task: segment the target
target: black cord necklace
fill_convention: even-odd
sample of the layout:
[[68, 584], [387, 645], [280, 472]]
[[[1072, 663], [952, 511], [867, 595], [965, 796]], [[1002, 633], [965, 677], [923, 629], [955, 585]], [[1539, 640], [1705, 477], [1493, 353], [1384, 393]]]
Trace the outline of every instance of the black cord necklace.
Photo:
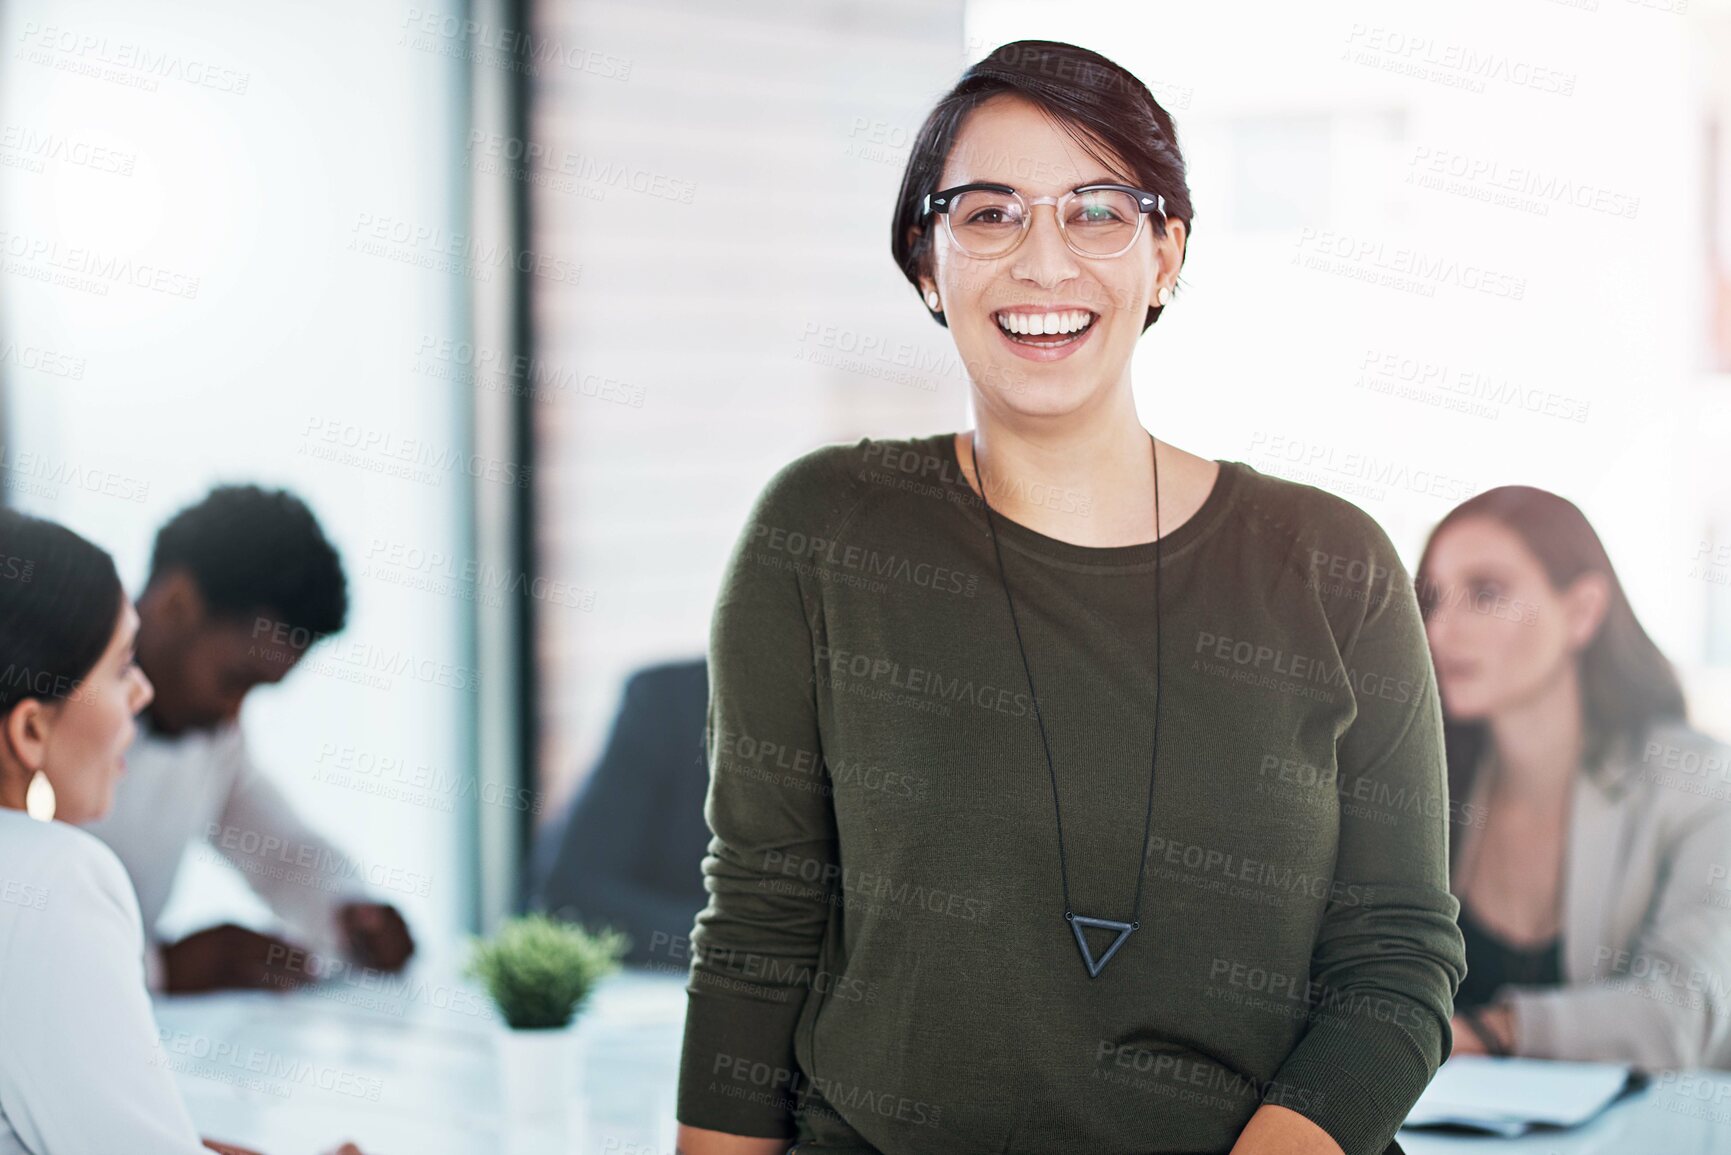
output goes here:
[[[1156, 528], [1155, 555], [1155, 690], [1154, 733], [1145, 816], [1144, 838], [1131, 920], [1123, 921], [1077, 915], [1071, 909], [1060, 802], [1047, 733], [1039, 707], [989, 502], [985, 496], [987, 487], [977, 462], [977, 437], [970, 432], [970, 457], [986, 511], [998, 566], [1027, 679], [1051, 781], [1058, 838], [1065, 919], [1072, 930], [1090, 979], [1096, 977], [1140, 925], [1139, 920], [1151, 828], [1153, 786], [1158, 749], [1161, 696], [1161, 656], [1163, 637], [1160, 613], [1160, 578], [1163, 535], [1160, 523], [1157, 441], [1150, 435], [1154, 456], [1154, 481]], [[1110, 947], [1096, 961], [1083, 934], [1084, 926], [1118, 932]]]

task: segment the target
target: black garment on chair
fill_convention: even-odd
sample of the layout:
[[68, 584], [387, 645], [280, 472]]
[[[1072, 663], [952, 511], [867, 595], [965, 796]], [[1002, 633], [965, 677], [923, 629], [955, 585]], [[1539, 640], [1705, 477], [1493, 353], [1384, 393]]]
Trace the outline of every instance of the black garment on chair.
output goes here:
[[703, 814], [708, 778], [703, 742], [708, 700], [707, 662], [701, 659], [646, 668], [630, 675], [602, 757], [573, 801], [563, 828], [549, 831], [549, 840], [556, 840], [551, 864], [532, 897], [531, 906], [595, 929], [609, 925], [632, 936], [627, 963], [683, 971], [690, 960], [689, 937], [697, 914], [707, 903], [700, 867], [711, 837]]

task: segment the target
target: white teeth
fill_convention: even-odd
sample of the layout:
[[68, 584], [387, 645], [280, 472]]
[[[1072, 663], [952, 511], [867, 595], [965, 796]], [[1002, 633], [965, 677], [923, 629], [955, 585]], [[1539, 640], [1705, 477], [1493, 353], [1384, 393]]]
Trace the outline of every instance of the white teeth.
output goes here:
[[994, 315], [1000, 326], [1008, 332], [1023, 335], [1049, 335], [1078, 333], [1092, 324], [1093, 314], [1086, 311], [1067, 311], [1061, 313], [1051, 312], [1043, 314], [1002, 313]]

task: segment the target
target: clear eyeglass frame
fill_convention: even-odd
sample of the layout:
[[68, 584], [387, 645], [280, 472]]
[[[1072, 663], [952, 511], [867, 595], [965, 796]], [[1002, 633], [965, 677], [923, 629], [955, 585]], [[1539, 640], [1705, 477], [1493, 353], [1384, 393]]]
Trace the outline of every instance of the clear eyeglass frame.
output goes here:
[[[1072, 252], [1087, 259], [1113, 259], [1130, 250], [1140, 238], [1143, 221], [1155, 213], [1156, 235], [1164, 236], [1165, 205], [1163, 196], [1134, 186], [1112, 183], [1098, 183], [1079, 186], [1061, 195], [1029, 198], [1012, 186], [990, 182], [972, 182], [925, 194], [921, 206], [921, 221], [936, 213], [943, 218], [945, 233], [958, 252], [976, 259], [998, 259], [1015, 251], [1025, 240], [1032, 226], [1032, 209], [1038, 205], [1049, 204], [1053, 206], [1060, 234]], [[1111, 190], [1133, 195], [1138, 211], [1135, 230], [1121, 249], [1107, 253], [1094, 252], [1078, 247], [1065, 224], [1065, 211], [1077, 196], [1099, 190]], [[999, 251], [984, 253], [972, 251], [956, 237], [951, 220], [951, 211], [961, 194], [975, 190], [995, 192], [1012, 196], [1022, 205], [1020, 232], [1008, 246]]]

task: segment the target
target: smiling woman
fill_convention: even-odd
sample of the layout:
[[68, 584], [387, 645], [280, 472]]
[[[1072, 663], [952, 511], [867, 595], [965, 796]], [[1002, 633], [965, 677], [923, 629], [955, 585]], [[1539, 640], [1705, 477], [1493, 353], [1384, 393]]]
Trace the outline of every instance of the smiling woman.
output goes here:
[[[915, 141], [896, 207], [891, 250], [967, 366], [978, 429], [819, 447], [783, 468], [764, 489], [735, 547], [710, 628], [708, 907], [697, 917], [678, 1105], [679, 1149], [691, 1155], [799, 1153], [1038, 1152], [1371, 1155], [1391, 1149], [1394, 1131], [1449, 1049], [1451, 1003], [1465, 966], [1446, 873], [1446, 806], [1400, 807], [1387, 799], [1446, 797], [1440, 703], [1412, 583], [1381, 527], [1343, 499], [1157, 441], [1138, 419], [1129, 377], [1135, 344], [1171, 301], [1189, 230], [1191, 206], [1173, 124], [1139, 80], [1099, 55], [1064, 43], [1015, 42], [990, 53], [941, 100]], [[838, 559], [902, 559], [962, 575], [965, 594], [872, 577]], [[820, 783], [789, 765], [820, 763]]]

